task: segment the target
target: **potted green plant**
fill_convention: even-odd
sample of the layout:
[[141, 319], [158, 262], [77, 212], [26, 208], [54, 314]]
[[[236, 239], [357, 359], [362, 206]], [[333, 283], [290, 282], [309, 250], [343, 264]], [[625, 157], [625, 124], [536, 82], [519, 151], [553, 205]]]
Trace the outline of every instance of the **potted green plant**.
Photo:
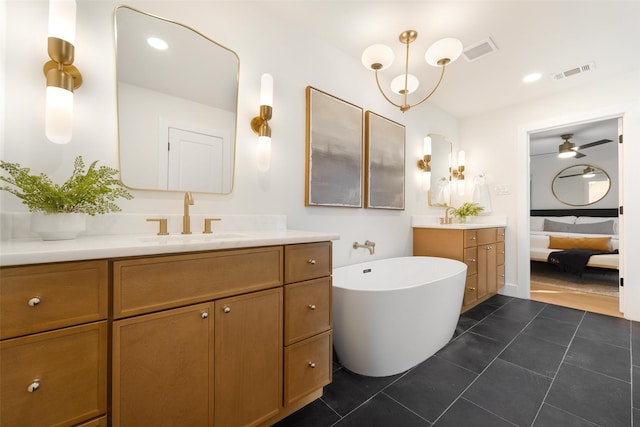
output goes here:
[[97, 161], [92, 162], [87, 171], [81, 155], [74, 160], [74, 169], [70, 178], [62, 185], [55, 184], [46, 174], [32, 175], [29, 168], [22, 167], [19, 163], [11, 163], [0, 160], [0, 169], [7, 172], [9, 176], [0, 176], [0, 180], [12, 185], [0, 187], [21, 199], [32, 214], [32, 231], [38, 233], [45, 240], [73, 239], [84, 230], [86, 215], [93, 216], [122, 210], [114, 201], [119, 198], [132, 199], [133, 197], [115, 177], [117, 170], [106, 166], [97, 167]]
[[453, 211], [453, 215], [458, 218], [459, 222], [464, 223], [466, 222], [468, 216], [476, 216], [485, 209], [476, 203], [465, 202], [461, 206], [457, 208]]

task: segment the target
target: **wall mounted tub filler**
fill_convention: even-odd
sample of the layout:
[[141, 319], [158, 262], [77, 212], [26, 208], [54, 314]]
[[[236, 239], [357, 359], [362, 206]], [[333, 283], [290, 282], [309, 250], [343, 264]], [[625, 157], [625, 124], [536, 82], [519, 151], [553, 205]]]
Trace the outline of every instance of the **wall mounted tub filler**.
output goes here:
[[357, 241], [353, 243], [353, 249], [364, 248], [368, 249], [370, 254], [373, 255], [375, 252], [375, 242], [374, 242], [367, 240], [362, 244], [358, 243]]

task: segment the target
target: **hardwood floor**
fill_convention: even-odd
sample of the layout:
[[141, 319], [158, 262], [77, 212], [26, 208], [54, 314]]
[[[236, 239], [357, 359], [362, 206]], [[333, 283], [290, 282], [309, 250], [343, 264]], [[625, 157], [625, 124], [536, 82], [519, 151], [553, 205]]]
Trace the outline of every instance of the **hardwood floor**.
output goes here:
[[580, 292], [552, 286], [531, 283], [530, 297], [532, 300], [598, 313], [618, 317], [624, 317], [619, 311], [619, 299], [616, 297]]

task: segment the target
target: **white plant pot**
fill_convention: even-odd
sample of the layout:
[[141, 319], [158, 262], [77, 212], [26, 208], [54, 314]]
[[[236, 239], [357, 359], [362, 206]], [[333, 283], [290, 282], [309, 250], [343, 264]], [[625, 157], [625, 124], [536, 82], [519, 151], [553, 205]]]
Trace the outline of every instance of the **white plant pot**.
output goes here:
[[49, 214], [41, 212], [34, 212], [31, 216], [31, 231], [39, 235], [44, 240], [67, 240], [74, 239], [82, 232], [86, 229], [86, 214], [80, 213], [65, 213]]

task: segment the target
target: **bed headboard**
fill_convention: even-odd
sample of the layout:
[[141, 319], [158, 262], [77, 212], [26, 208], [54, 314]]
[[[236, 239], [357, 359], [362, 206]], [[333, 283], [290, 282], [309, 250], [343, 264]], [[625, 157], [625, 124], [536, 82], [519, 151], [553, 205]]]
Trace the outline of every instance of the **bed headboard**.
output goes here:
[[614, 208], [609, 209], [534, 209], [530, 210], [530, 216], [538, 217], [543, 216], [566, 216], [611, 217], [618, 217], [618, 209]]

